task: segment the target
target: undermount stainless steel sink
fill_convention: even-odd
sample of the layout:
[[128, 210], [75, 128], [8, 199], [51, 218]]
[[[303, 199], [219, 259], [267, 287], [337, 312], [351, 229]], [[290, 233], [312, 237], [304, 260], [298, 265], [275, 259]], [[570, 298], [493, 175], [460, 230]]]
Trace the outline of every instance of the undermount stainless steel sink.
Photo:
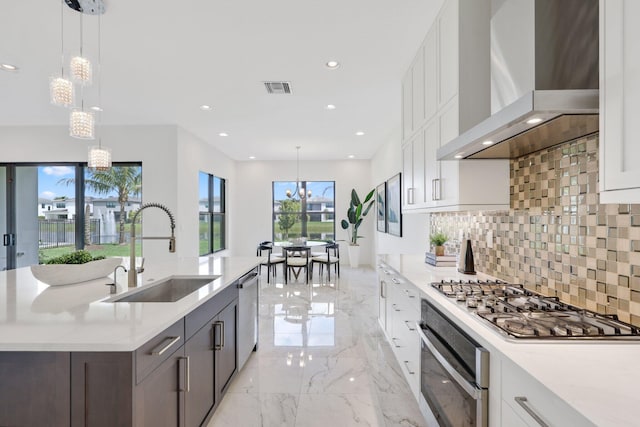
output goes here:
[[139, 291], [129, 294], [114, 298], [109, 302], [175, 302], [215, 280], [221, 276], [173, 276], [166, 279], [162, 280]]

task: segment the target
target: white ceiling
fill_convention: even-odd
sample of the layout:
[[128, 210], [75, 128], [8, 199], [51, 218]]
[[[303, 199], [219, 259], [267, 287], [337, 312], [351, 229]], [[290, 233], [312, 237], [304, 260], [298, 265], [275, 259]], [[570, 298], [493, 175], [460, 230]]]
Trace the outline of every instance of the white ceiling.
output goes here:
[[[400, 124], [400, 81], [443, 0], [179, 0], [145, 0], [121, 1], [105, 0], [107, 10], [101, 19], [102, 55], [102, 123], [106, 125], [177, 124], [237, 160], [247, 160], [251, 155], [260, 160], [294, 159], [299, 144], [301, 159], [343, 159], [349, 155], [369, 159]], [[0, 1], [0, 62], [20, 66], [19, 72], [0, 71], [0, 125], [67, 125], [68, 111], [48, 103], [48, 78], [60, 73], [60, 0]], [[65, 61], [79, 50], [79, 14], [64, 5]], [[98, 19], [84, 14], [84, 54], [97, 62]], [[267, 80], [290, 81], [293, 89], [293, 95], [267, 95], [262, 82]], [[85, 105], [97, 104], [98, 84], [84, 91]], [[329, 70], [323, 65], [332, 58], [341, 62], [339, 70]], [[212, 105], [212, 111], [200, 111], [201, 104]], [[328, 103], [338, 107], [331, 111], [325, 108]], [[365, 131], [365, 136], [356, 136], [355, 131]], [[227, 132], [229, 137], [219, 137], [220, 132]]]

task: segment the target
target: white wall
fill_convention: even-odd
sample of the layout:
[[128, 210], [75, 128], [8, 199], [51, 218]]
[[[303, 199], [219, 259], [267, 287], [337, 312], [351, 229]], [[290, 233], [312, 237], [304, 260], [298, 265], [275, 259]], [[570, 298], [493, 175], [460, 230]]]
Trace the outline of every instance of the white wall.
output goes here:
[[[101, 127], [103, 145], [112, 149], [113, 161], [142, 161], [143, 201], [163, 203], [175, 214], [178, 227], [177, 241], [184, 240], [179, 228], [183, 220], [177, 209], [179, 202], [178, 198], [177, 165], [177, 126], [121, 126], [121, 127]], [[88, 146], [97, 145], [97, 141], [85, 141], [68, 137], [68, 126], [16, 127], [0, 127], [1, 162], [86, 162]], [[147, 209], [144, 215], [144, 234], [148, 236], [164, 236], [169, 234], [169, 222], [167, 217], [162, 211], [155, 209]], [[168, 242], [161, 241], [144, 241], [144, 256], [160, 260], [181, 255], [179, 245], [177, 254], [169, 254], [168, 249]]]
[[[385, 233], [375, 231], [375, 252], [389, 254], [422, 254], [428, 249], [429, 219], [429, 214], [402, 214], [402, 238]], [[400, 132], [398, 128], [379, 149], [371, 161], [372, 178], [371, 186], [375, 187], [395, 175], [402, 170], [402, 158], [400, 136]]]
[[[198, 215], [199, 207], [199, 196], [198, 192], [200, 171], [215, 175], [227, 180], [227, 191], [232, 194], [235, 186], [235, 172], [236, 162], [232, 160], [215, 148], [199, 139], [191, 133], [179, 128], [178, 133], [177, 173], [178, 205], [177, 212], [181, 219], [178, 228], [180, 232], [179, 250], [182, 257], [198, 256], [199, 238], [198, 239], [199, 227]], [[227, 194], [226, 217], [226, 229], [228, 234], [232, 227], [235, 219], [233, 197]], [[230, 255], [236, 239], [233, 235], [227, 235], [227, 250], [215, 254], [221, 256]]]
[[[271, 239], [272, 233], [272, 181], [296, 181], [296, 164], [292, 161], [251, 161], [249, 162], [237, 162], [235, 179], [230, 186], [232, 195], [234, 223], [230, 231], [234, 241], [232, 253], [236, 255], [254, 255], [258, 242]], [[340, 226], [340, 220], [346, 217], [346, 212], [349, 206], [351, 189], [354, 188], [362, 198], [373, 188], [370, 180], [371, 172], [369, 160], [339, 160], [337, 161], [300, 161], [300, 180], [335, 180], [336, 240], [347, 239], [347, 234]], [[374, 238], [375, 211], [372, 209], [360, 228], [361, 234], [366, 237], [360, 241], [361, 248], [360, 264], [372, 264], [374, 250], [373, 246]], [[347, 242], [340, 242], [341, 263], [348, 263]]]

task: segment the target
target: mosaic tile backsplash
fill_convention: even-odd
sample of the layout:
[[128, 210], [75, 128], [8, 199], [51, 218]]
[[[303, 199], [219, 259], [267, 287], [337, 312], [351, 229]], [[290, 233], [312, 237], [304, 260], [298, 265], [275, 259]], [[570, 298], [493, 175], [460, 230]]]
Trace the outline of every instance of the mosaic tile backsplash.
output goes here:
[[[440, 213], [431, 215], [431, 231], [441, 230], [451, 237], [446, 249], [452, 253], [458, 253], [460, 232], [471, 238], [477, 270], [491, 274], [504, 280], [523, 284], [528, 288], [547, 295], [559, 297], [562, 301], [605, 314], [617, 314], [620, 319], [640, 327], [640, 204], [600, 204], [598, 190], [598, 135], [592, 135], [519, 158], [511, 161], [510, 192], [510, 211]], [[493, 233], [493, 247], [489, 247], [487, 240]]]

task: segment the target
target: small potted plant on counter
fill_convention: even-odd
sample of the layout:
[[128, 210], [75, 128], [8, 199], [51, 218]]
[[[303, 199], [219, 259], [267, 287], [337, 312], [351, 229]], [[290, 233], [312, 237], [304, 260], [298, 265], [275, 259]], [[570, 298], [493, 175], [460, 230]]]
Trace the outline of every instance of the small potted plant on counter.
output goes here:
[[445, 252], [444, 243], [448, 242], [448, 236], [442, 232], [437, 232], [430, 235], [430, 242], [434, 247], [434, 251], [436, 256], [444, 256]]
[[347, 211], [347, 219], [343, 219], [341, 222], [341, 227], [346, 230], [351, 229], [348, 231], [349, 235], [349, 245], [348, 250], [350, 263], [350, 267], [357, 268], [359, 263], [359, 248], [358, 239], [364, 237], [359, 235], [358, 234], [358, 230], [364, 218], [374, 204], [373, 196], [375, 192], [375, 189], [371, 190], [367, 195], [363, 201], [361, 201], [355, 189], [352, 189], [349, 209]]
[[106, 258], [103, 256], [93, 256], [87, 251], [83, 250], [79, 250], [50, 259], [43, 264], [31, 266], [31, 272], [35, 278], [49, 285], [65, 285], [88, 281], [104, 277], [113, 272], [114, 268], [121, 263], [121, 258]]

